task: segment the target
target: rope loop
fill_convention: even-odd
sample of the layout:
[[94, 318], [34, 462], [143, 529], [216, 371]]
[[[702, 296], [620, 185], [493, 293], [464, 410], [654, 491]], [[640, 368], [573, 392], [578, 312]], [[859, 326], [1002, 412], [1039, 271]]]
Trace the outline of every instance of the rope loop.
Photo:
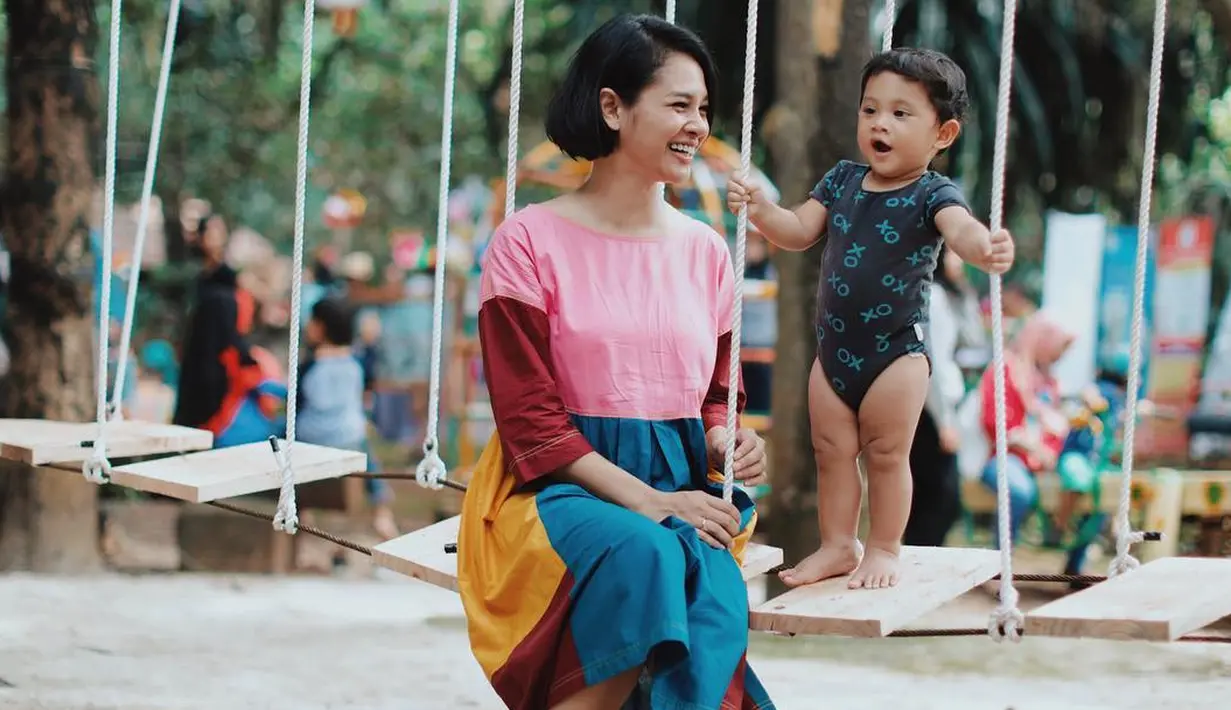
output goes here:
[[415, 479], [420, 486], [436, 490], [443, 488], [443, 483], [447, 478], [447, 466], [438, 453], [438, 445], [435, 437], [428, 437], [423, 446], [424, 458], [416, 465]]
[[110, 483], [111, 465], [106, 455], [106, 449], [104, 439], [100, 436], [93, 444], [91, 455], [87, 460], [83, 462], [82, 473], [86, 480], [99, 485]]
[[298, 530], [298, 522], [297, 507], [295, 495], [295, 482], [289, 449], [284, 451], [276, 438], [271, 436], [269, 440], [275, 460], [278, 464], [281, 483], [277, 507], [273, 521], [274, 529], [294, 535]]
[[1002, 587], [999, 606], [994, 610], [989, 619], [988, 632], [992, 639], [998, 643], [1007, 640], [1014, 642], [1020, 642], [1022, 632], [1024, 628], [1024, 616], [1018, 608], [1018, 591], [1010, 585], [1006, 588]]

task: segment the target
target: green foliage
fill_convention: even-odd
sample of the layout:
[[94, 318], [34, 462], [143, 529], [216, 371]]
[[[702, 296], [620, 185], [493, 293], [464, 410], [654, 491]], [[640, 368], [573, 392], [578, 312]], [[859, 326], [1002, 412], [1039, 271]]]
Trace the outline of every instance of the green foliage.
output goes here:
[[[434, 231], [438, 193], [447, 34], [447, 3], [416, 0], [372, 1], [360, 11], [358, 31], [350, 39], [334, 35], [329, 13], [318, 10], [314, 30], [307, 208], [308, 245], [324, 236], [319, 217], [322, 202], [334, 189], [355, 188], [368, 198], [368, 214], [353, 243], [382, 251], [389, 229], [414, 225]], [[158, 178], [161, 194], [205, 197], [234, 222], [247, 224], [286, 248], [293, 234], [303, 6], [291, 1], [278, 9], [276, 31], [264, 31], [276, 0], [212, 1], [185, 4], [170, 87]], [[460, 20], [451, 168], [454, 185], [471, 173], [490, 179], [504, 174], [505, 115], [494, 105], [510, 47], [508, 11], [497, 3], [464, 2]], [[128, 0], [122, 44], [119, 200], [135, 200], [139, 195], [166, 18], [162, 0]], [[568, 3], [529, 0], [526, 8], [523, 106], [533, 119], [534, 107], [542, 106], [569, 48], [575, 15]], [[538, 137], [526, 130], [521, 145]], [[105, 63], [107, 49], [104, 41], [99, 58]], [[106, 4], [99, 5], [106, 26]]]

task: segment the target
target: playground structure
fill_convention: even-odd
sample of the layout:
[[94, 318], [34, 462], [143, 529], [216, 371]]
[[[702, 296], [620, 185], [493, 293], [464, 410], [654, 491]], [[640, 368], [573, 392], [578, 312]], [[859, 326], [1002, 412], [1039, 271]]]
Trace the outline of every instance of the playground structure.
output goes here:
[[[961, 548], [904, 548], [902, 579], [897, 587], [851, 591], [842, 577], [798, 588], [754, 608], [750, 620], [751, 629], [777, 633], [884, 637], [897, 634], [911, 622], [988, 581], [999, 581], [1000, 605], [985, 628], [966, 631], [1002, 640], [1031, 635], [1161, 641], [1180, 640], [1231, 613], [1231, 560], [1163, 557], [1140, 564], [1130, 553], [1131, 546], [1168, 531], [1134, 532], [1130, 517], [1134, 476], [1132, 457], [1135, 417], [1128, 417], [1122, 471], [1103, 490], [1114, 491], [1117, 553], [1107, 578], [1091, 578], [1092, 587], [1022, 615], [1013, 583], [1029, 577], [1013, 574], [1006, 508], [1002, 337], [999, 280], [993, 279], [993, 327], [997, 376], [997, 450], [999, 461], [1000, 550]], [[254, 515], [221, 499], [274, 489], [279, 491], [277, 509], [268, 519], [283, 533], [308, 532], [371, 555], [375, 563], [444, 588], [457, 589], [456, 516], [368, 549], [298, 523], [296, 485], [364, 474], [365, 455], [295, 442], [295, 386], [298, 363], [300, 276], [303, 270], [304, 197], [313, 16], [305, 11], [298, 181], [290, 337], [287, 439], [213, 451], [209, 432], [122, 420], [106, 395], [106, 377], [100, 377], [96, 423], [0, 420], [0, 455], [40, 468], [38, 476], [80, 470], [90, 481], [107, 482]], [[414, 477], [424, 488], [465, 488], [450, 477], [442, 459], [439, 429], [445, 249], [453, 90], [458, 31], [458, 0], [451, 0], [442, 161], [429, 414], [423, 459]], [[1004, 108], [997, 120], [997, 179], [1002, 186], [1016, 2], [1006, 0], [1000, 91]], [[114, 189], [118, 61], [111, 61], [104, 249], [109, 270]], [[757, 4], [750, 1], [741, 170], [748, 174]], [[1166, 2], [1158, 0], [1147, 152], [1152, 157]], [[779, 548], [752, 543], [741, 553], [745, 578], [767, 573], [784, 562]], [[741, 326], [747, 217], [741, 213], [736, 226], [736, 335]], [[519, 92], [523, 2], [515, 3], [511, 126], [516, 126]], [[1136, 302], [1128, 410], [1136, 411], [1141, 300]], [[163, 101], [179, 4], [172, 1], [158, 105]], [[1176, 485], [1169, 483], [1147, 488], [1158, 509], [1175, 510]], [[732, 491], [733, 441], [727, 448], [724, 493]], [[1143, 178], [1143, 214], [1147, 216], [1153, 160]], [[516, 172], [516, 131], [509, 140], [509, 173]], [[107, 347], [100, 343], [97, 375], [107, 372]], [[112, 54], [119, 42], [119, 12], [113, 13]], [[509, 179], [505, 213], [513, 208], [516, 179]], [[125, 357], [133, 323], [125, 322], [120, 357]], [[741, 339], [733, 336], [732, 368], [739, 367]], [[996, 189], [992, 226], [1000, 226], [1000, 189]], [[107, 313], [111, 287], [104, 279], [101, 312]], [[156, 457], [135, 463], [112, 464], [112, 458]], [[728, 430], [735, 430], [736, 407], [729, 402]], [[147, 184], [152, 180], [156, 138], [146, 172]], [[130, 305], [138, 283], [134, 277], [127, 290]], [[118, 399], [124, 370], [122, 363], [115, 391]], [[161, 121], [161, 108], [155, 108], [155, 126]], [[474, 358], [473, 344], [461, 351]], [[1179, 509], [1186, 507], [1181, 485]]]

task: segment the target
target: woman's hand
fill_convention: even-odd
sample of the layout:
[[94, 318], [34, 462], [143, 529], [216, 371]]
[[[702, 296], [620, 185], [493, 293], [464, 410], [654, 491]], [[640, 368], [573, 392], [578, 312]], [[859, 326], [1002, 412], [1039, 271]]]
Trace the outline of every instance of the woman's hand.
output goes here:
[[[743, 428], [736, 431], [736, 446], [734, 458], [733, 474], [734, 480], [745, 486], [753, 487], [764, 483], [767, 478], [766, 453], [764, 440], [754, 429]], [[715, 426], [707, 432], [707, 445], [711, 467], [718, 471], [724, 471], [727, 434], [725, 427]]]
[[718, 549], [731, 549], [734, 537], [740, 532], [740, 514], [735, 505], [705, 491], [680, 491], [676, 492], [657, 492], [636, 511], [658, 522], [671, 515], [696, 527], [700, 540]]

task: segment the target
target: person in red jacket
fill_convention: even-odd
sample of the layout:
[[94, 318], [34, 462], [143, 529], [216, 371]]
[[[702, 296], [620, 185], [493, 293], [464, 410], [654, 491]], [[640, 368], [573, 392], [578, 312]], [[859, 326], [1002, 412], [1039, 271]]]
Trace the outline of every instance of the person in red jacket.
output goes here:
[[[1075, 336], [1045, 313], [1038, 311], [1029, 317], [1005, 352], [1005, 402], [1008, 463], [1006, 473], [1010, 496], [1011, 538], [1016, 540], [1021, 523], [1036, 504], [1038, 492], [1035, 474], [1053, 468], [1063, 448], [1069, 429], [1067, 417], [1059, 410], [1059, 394], [1056, 380], [1051, 374], [1051, 368], [1069, 348]], [[989, 442], [995, 442], [994, 368], [989, 367], [983, 374], [980, 386], [983, 431]], [[995, 492], [997, 486], [996, 459], [994, 453], [982, 471], [982, 482]], [[1063, 501], [1057, 517], [1063, 518], [1065, 509], [1070, 509], [1072, 501]]]

